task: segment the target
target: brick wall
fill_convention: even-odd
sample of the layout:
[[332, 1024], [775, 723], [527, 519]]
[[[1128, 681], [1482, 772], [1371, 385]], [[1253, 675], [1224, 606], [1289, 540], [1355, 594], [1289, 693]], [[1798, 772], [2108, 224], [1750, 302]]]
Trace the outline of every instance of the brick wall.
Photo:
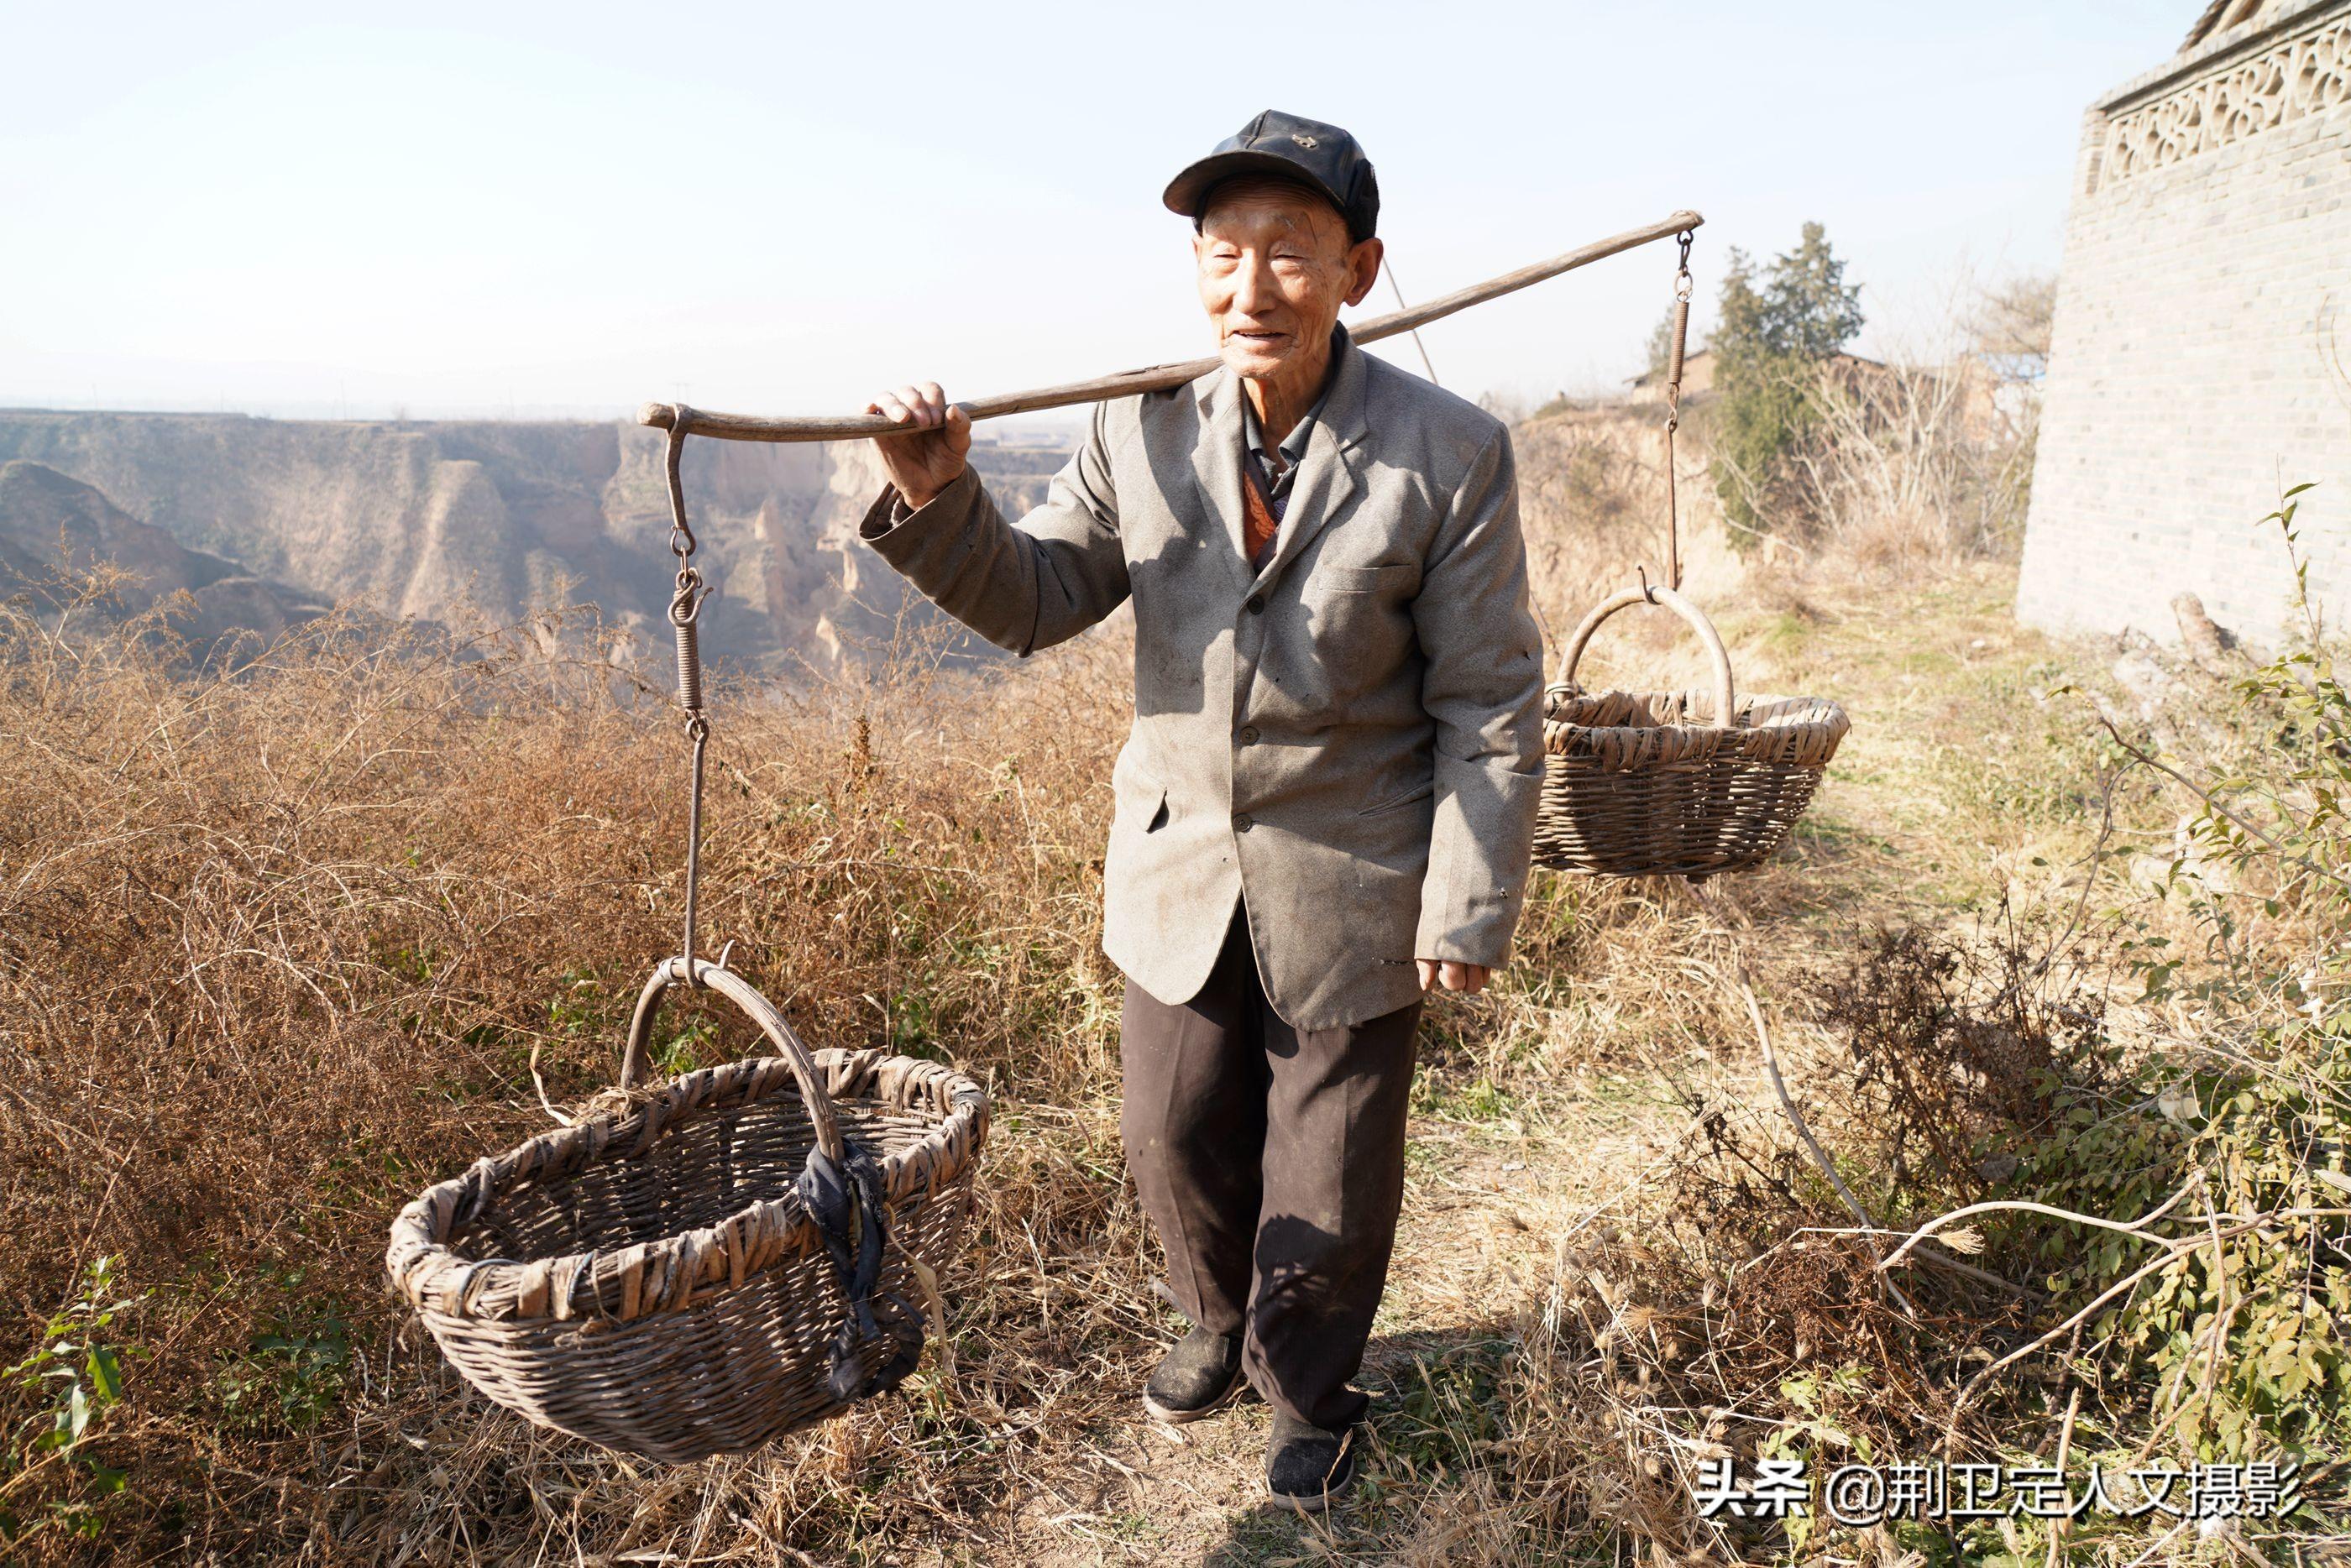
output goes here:
[[2020, 618], [2052, 629], [2115, 631], [2130, 625], [2168, 639], [2177, 636], [2170, 597], [2192, 589], [2220, 625], [2257, 642], [2273, 641], [2284, 625], [2290, 575], [2275, 530], [2255, 527], [2284, 483], [2316, 481], [2300, 513], [2314, 581], [2336, 615], [2351, 613], [2351, 0], [2275, 6], [2256, 24], [2218, 36], [2105, 98], [2086, 114], [2068, 225], [2019, 592]]

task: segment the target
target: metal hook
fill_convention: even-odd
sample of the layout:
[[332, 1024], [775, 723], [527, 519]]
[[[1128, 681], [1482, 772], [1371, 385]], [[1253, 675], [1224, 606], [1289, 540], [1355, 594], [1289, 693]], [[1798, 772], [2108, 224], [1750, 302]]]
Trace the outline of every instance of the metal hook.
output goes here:
[[698, 545], [687, 519], [681, 472], [681, 460], [693, 413], [683, 404], [674, 405], [664, 459], [664, 476], [673, 514], [673, 530], [669, 546], [684, 568]]
[[1635, 567], [1639, 577], [1642, 593], [1648, 603], [1656, 606], [1660, 603], [1656, 595], [1656, 588], [1649, 583], [1646, 574], [1646, 566], [1640, 566]]

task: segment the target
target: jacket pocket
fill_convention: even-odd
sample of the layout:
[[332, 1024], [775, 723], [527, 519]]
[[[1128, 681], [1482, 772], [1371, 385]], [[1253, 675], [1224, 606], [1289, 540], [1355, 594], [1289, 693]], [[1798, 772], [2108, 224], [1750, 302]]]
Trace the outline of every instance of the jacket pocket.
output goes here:
[[1434, 793], [1434, 781], [1429, 779], [1402, 794], [1360, 810], [1357, 815], [1366, 817], [1384, 814], [1428, 799]]
[[1116, 826], [1123, 826], [1142, 833], [1153, 833], [1166, 826], [1170, 814], [1166, 788], [1123, 758], [1120, 767], [1113, 771], [1113, 791]]
[[1395, 563], [1366, 566], [1317, 565], [1308, 574], [1307, 587], [1310, 592], [1329, 595], [1344, 595], [1379, 593], [1408, 580], [1405, 575], [1416, 569], [1411, 563]]

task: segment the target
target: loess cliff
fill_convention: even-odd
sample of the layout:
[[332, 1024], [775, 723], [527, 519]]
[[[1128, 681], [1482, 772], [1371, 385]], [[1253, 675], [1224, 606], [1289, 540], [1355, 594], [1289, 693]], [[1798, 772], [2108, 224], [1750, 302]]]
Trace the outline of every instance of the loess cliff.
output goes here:
[[[596, 604], [611, 624], [657, 635], [672, 582], [661, 432], [622, 423], [280, 421], [236, 415], [1, 411], [0, 570], [16, 578], [61, 564], [59, 529], [71, 516], [83, 556], [117, 559], [155, 595], [187, 589], [227, 618], [267, 634], [299, 603], [352, 601], [378, 612], [463, 627], [511, 621], [551, 605]], [[686, 496], [702, 547], [697, 560], [713, 589], [705, 645], [725, 658], [835, 664], [904, 623], [933, 626], [938, 618], [854, 540], [855, 524], [883, 483], [869, 447], [694, 441], [685, 456]], [[1035, 504], [1062, 457], [1054, 448], [986, 445], [973, 458], [1008, 511]]]

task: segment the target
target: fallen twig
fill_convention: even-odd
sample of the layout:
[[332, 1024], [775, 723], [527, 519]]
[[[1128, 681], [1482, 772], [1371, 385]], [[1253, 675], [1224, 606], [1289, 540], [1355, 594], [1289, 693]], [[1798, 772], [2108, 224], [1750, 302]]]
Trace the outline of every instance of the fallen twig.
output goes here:
[[[1942, 1215], [1910, 1232], [1907, 1240], [1883, 1262], [1880, 1267], [1890, 1267], [1933, 1233], [1968, 1217], [1985, 1212], [2007, 1210], [2039, 1213], [2057, 1219], [2132, 1234], [2162, 1216], [2197, 1188], [2191, 1182], [2147, 1214], [2132, 1222], [2119, 1222], [2030, 1200], [1992, 1200], [1969, 1205]], [[2167, 1237], [2144, 1237], [2165, 1245], [2176, 1245]]]

